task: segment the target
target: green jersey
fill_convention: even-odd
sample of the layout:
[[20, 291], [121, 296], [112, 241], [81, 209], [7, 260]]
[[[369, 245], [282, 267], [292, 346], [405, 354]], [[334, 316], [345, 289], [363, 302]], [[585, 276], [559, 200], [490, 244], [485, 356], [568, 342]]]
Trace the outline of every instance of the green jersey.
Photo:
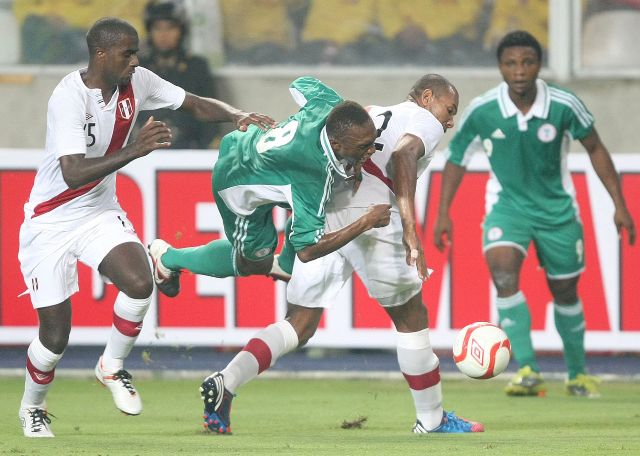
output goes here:
[[225, 136], [221, 145], [219, 157], [214, 168], [214, 190], [232, 212], [238, 216], [250, 218], [252, 214], [262, 213], [270, 207], [279, 206], [292, 210], [292, 230], [290, 239], [296, 251], [316, 243], [324, 235], [325, 217], [325, 205], [330, 197], [335, 172], [346, 178], [343, 165], [338, 161], [330, 146], [325, 127], [326, 119], [333, 108], [343, 100], [336, 92], [315, 78], [303, 77], [295, 80], [289, 87], [294, 99], [301, 107], [297, 113], [267, 132], [251, 125], [247, 132], [235, 131]]
[[503, 82], [497, 87], [474, 99], [463, 115], [459, 126], [447, 149], [448, 160], [457, 165], [466, 166], [475, 150], [484, 150], [490, 162], [491, 176], [487, 188], [487, 214], [493, 210], [508, 214], [516, 214], [537, 223], [557, 225], [579, 217], [575, 192], [567, 166], [567, 155], [571, 139], [583, 139], [593, 130], [593, 117], [581, 101], [569, 91], [550, 85], [539, 79], [537, 83], [537, 95], [533, 105], [527, 114], [523, 115], [509, 97], [507, 84]]

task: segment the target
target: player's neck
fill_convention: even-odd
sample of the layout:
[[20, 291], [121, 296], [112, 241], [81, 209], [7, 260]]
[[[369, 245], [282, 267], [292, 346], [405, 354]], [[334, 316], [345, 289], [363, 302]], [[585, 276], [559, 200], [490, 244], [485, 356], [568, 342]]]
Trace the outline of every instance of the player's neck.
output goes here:
[[532, 89], [523, 93], [519, 93], [515, 92], [510, 89], [508, 93], [510, 98], [515, 105], [518, 109], [520, 111], [525, 115], [530, 110], [534, 103], [537, 95], [537, 88]]
[[101, 74], [94, 70], [94, 72], [90, 66], [85, 72], [81, 73], [82, 80], [87, 87], [91, 89], [100, 89], [104, 100], [107, 105], [117, 87], [117, 85], [105, 81]]

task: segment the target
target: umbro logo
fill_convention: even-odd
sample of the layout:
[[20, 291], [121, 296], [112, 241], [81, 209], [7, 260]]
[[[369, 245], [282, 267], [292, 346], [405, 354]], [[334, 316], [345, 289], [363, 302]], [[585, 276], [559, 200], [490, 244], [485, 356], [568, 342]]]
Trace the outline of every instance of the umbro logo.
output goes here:
[[45, 374], [37, 372], [34, 372], [35, 377], [39, 380], [42, 381], [44, 381], [48, 379], [50, 375], [50, 373], [45, 373]]
[[507, 137], [505, 135], [500, 128], [497, 128], [491, 135], [491, 137], [495, 139], [503, 139]]

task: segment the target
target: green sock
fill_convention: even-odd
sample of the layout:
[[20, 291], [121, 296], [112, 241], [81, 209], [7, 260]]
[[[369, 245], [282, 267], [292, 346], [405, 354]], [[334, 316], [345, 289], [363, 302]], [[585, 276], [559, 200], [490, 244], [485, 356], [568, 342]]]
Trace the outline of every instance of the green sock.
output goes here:
[[585, 353], [584, 344], [585, 322], [582, 303], [580, 301], [571, 305], [560, 305], [554, 302], [554, 308], [555, 326], [563, 342], [565, 362], [567, 366], [569, 379], [572, 380], [579, 374], [585, 374]]
[[496, 303], [500, 325], [510, 339], [512, 352], [516, 360], [520, 367], [528, 366], [535, 372], [541, 372], [537, 362], [531, 339], [531, 318], [524, 294], [520, 291], [514, 295], [504, 298], [496, 297]]
[[185, 269], [193, 273], [221, 278], [233, 276], [237, 276], [232, 244], [227, 239], [219, 239], [202, 246], [185, 248], [169, 248], [161, 258], [163, 265], [170, 269], [175, 270]]
[[285, 229], [284, 244], [278, 258], [278, 263], [283, 270], [289, 274], [293, 273], [292, 272], [294, 262], [296, 253], [289, 239], [292, 227], [292, 220], [290, 216], [286, 221]]

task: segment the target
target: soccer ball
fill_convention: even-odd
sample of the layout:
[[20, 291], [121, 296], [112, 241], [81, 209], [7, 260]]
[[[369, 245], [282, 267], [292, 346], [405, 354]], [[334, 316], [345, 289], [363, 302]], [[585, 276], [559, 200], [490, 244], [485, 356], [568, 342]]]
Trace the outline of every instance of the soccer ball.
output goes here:
[[461, 329], [455, 339], [453, 350], [453, 358], [459, 370], [469, 377], [477, 379], [488, 379], [496, 376], [505, 370], [511, 357], [511, 348], [509, 339], [503, 330], [494, 324], [487, 322], [475, 322]]

